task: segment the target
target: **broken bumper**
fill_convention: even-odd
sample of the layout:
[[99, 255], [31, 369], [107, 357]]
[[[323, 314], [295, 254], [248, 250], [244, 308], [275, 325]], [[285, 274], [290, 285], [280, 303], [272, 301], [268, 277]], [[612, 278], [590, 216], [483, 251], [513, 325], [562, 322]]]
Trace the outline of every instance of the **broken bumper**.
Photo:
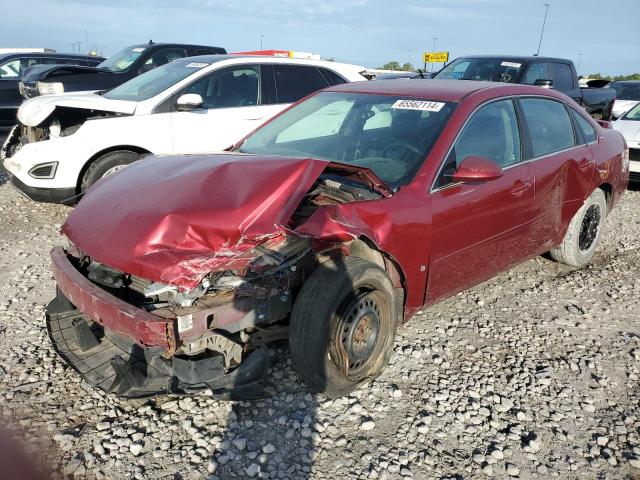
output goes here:
[[269, 357], [265, 349], [257, 349], [245, 358], [243, 362], [231, 372], [224, 371], [223, 356], [175, 356], [177, 337], [173, 320], [160, 319], [113, 296], [95, 285], [77, 271], [62, 248], [58, 247], [52, 251], [53, 274], [58, 286], [56, 298], [46, 306], [46, 322], [50, 338], [57, 353], [80, 374], [86, 382], [110, 393], [125, 397], [139, 397], [171, 393], [186, 393], [209, 388], [214, 396], [221, 399], [252, 399], [265, 397], [267, 393], [263, 382], [269, 363]]

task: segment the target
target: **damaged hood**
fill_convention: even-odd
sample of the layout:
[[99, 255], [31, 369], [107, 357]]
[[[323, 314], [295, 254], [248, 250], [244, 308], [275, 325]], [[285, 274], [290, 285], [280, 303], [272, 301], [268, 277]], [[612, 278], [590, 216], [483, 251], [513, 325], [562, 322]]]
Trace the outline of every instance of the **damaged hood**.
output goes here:
[[132, 115], [135, 111], [138, 102], [107, 99], [95, 93], [68, 93], [68, 94], [40, 96], [26, 101], [22, 104], [18, 111], [18, 120], [25, 125], [34, 127], [39, 125], [48, 118], [57, 107], [61, 107], [109, 112]]
[[213, 270], [220, 269], [233, 258], [282, 233], [294, 211], [314, 182], [328, 165], [327, 161], [312, 159], [225, 154], [201, 156], [158, 156], [139, 161], [97, 183], [83, 198], [62, 227], [62, 233], [88, 256], [114, 268], [149, 280], [176, 285], [186, 289], [196, 287], [203, 276]]

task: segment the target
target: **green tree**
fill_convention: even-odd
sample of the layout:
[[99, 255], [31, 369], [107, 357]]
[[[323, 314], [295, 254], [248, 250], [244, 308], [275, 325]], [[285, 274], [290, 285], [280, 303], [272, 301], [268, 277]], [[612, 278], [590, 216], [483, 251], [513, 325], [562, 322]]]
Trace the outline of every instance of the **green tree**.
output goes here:
[[402, 70], [402, 68], [398, 61], [390, 61], [382, 66], [381, 69], [390, 70]]
[[405, 63], [402, 67], [403, 72], [404, 71], [408, 71], [410, 72], [414, 71], [414, 69], [413, 65], [409, 63]]

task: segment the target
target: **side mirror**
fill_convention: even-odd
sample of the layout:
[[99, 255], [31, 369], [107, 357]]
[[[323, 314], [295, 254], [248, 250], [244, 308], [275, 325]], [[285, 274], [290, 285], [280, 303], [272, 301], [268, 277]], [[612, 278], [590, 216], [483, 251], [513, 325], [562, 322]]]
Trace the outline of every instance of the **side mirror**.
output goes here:
[[188, 93], [190, 94], [184, 94], [179, 97], [176, 102], [176, 109], [179, 111], [191, 111], [197, 109], [203, 108], [203, 101], [202, 97], [198, 94]]
[[537, 86], [545, 88], [553, 88], [553, 80], [547, 79], [539, 79], [535, 80], [534, 85]]
[[502, 176], [503, 172], [500, 166], [494, 161], [485, 157], [477, 156], [467, 156], [462, 162], [454, 174], [452, 178], [454, 182], [469, 182], [486, 181], [496, 179]]

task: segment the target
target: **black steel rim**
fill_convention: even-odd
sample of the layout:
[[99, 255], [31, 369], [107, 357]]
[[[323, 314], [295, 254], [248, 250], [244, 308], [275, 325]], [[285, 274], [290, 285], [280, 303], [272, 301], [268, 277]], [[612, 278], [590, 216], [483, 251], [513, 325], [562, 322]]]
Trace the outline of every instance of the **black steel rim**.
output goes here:
[[347, 376], [356, 375], [366, 369], [376, 348], [380, 332], [381, 322], [380, 301], [378, 292], [373, 291], [360, 294], [344, 308], [343, 313], [339, 316], [336, 331], [337, 339], [344, 354], [344, 362], [340, 362], [346, 369]]
[[588, 251], [594, 244], [598, 235], [601, 218], [601, 214], [599, 205], [593, 203], [587, 210], [582, 220], [581, 229], [579, 235], [579, 247], [582, 252]]

